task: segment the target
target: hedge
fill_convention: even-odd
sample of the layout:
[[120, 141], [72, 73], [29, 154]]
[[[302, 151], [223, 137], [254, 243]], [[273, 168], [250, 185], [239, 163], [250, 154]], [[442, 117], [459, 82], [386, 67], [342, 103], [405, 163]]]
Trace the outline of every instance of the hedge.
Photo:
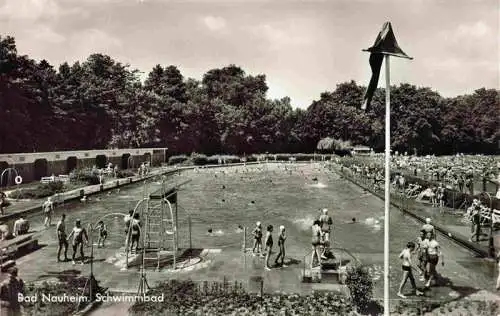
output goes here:
[[100, 184], [99, 175], [98, 177], [97, 173], [89, 169], [79, 169], [71, 172], [69, 176], [71, 181], [82, 182], [83, 182], [89, 185], [93, 185]]
[[16, 190], [8, 195], [9, 197], [15, 199], [37, 199], [47, 197], [64, 191], [64, 183], [60, 181], [53, 181], [55, 182], [43, 183], [39, 184], [37, 187], [29, 189], [22, 189]]
[[188, 157], [185, 155], [179, 155], [177, 156], [171, 156], [168, 160], [168, 165], [173, 165], [182, 163], [188, 160]]

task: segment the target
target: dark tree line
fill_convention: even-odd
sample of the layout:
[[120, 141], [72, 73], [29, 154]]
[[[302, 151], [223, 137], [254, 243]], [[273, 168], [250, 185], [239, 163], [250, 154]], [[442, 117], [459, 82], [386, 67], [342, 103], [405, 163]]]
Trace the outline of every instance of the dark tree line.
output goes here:
[[[14, 37], [0, 37], [0, 153], [124, 147], [168, 147], [171, 154], [198, 152], [209, 154], [224, 153], [313, 152], [319, 140], [325, 137], [348, 140], [355, 144], [368, 145], [380, 151], [384, 146], [384, 90], [378, 88], [368, 113], [359, 109], [365, 88], [352, 81], [339, 84], [333, 92], [325, 92], [305, 110], [294, 109], [288, 96], [277, 101], [266, 98], [268, 88], [265, 75], [249, 76], [240, 67], [233, 65], [207, 71], [201, 81], [184, 77], [176, 66], [154, 66], [143, 84], [139, 79], [138, 71], [103, 54], [92, 54], [82, 63], [63, 63], [57, 69], [44, 60], [36, 61], [18, 53]], [[498, 153], [500, 143], [499, 112], [499, 90], [481, 88], [470, 95], [445, 98], [429, 88], [422, 88], [407, 84], [391, 88], [392, 122], [392, 143], [394, 150], [419, 154], [482, 153], [491, 154]]]

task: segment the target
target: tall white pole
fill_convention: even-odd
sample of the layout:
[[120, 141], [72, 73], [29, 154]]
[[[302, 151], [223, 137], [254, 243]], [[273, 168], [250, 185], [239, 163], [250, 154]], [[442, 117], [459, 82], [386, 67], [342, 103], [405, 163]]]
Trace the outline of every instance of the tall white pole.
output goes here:
[[386, 81], [386, 91], [385, 132], [385, 202], [384, 225], [384, 316], [390, 316], [389, 303], [389, 220], [390, 198], [390, 125], [390, 62], [389, 55], [385, 55], [385, 67], [386, 71], [385, 75]]

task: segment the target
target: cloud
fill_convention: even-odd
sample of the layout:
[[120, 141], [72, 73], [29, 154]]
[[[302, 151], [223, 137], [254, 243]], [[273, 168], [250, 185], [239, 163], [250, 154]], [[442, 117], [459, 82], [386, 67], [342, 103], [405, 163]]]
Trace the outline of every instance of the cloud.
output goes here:
[[478, 38], [482, 38], [486, 36], [490, 36], [491, 30], [487, 24], [482, 21], [477, 21], [476, 23], [472, 24], [460, 24], [455, 33], [455, 36], [461, 38], [471, 38], [469, 37]]
[[227, 23], [225, 19], [221, 17], [207, 16], [202, 19], [202, 21], [207, 28], [212, 31], [219, 31], [225, 28]]
[[0, 7], [0, 17], [10, 21], [15, 20], [32, 21], [44, 19], [54, 19], [64, 15], [71, 14], [80, 13], [80, 10], [76, 8], [63, 8], [58, 1], [54, 0], [4, 0], [2, 5]]
[[280, 28], [269, 24], [262, 24], [257, 26], [250, 28], [250, 32], [255, 36], [264, 39], [271, 48], [275, 49], [284, 48], [284, 46], [297, 46], [310, 43], [310, 37], [306, 37], [301, 35], [297, 32], [291, 28], [285, 27]]
[[54, 44], [57, 44], [65, 41], [66, 38], [62, 35], [58, 33], [57, 33], [49, 27], [45, 25], [42, 25], [37, 27], [37, 28], [35, 32], [34, 31], [31, 37], [35, 40], [42, 42]]
[[73, 33], [69, 40], [69, 46], [74, 53], [72, 58], [79, 60], [86, 59], [91, 53], [98, 53], [109, 54], [115, 57], [122, 46], [122, 42], [117, 38], [101, 30], [95, 29], [86, 29], [81, 31]]

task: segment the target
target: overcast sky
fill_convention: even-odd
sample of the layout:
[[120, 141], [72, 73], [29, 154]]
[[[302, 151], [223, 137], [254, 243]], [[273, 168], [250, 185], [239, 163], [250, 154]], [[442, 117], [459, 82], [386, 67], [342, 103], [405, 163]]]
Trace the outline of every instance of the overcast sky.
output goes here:
[[90, 53], [101, 52], [144, 72], [144, 76], [157, 64], [178, 66], [184, 76], [200, 79], [207, 70], [232, 64], [240, 65], [248, 74], [265, 74], [270, 88], [268, 94], [272, 99], [290, 95], [293, 105], [305, 108], [324, 91], [332, 91], [338, 83], [353, 79], [363, 85], [367, 85], [370, 77], [368, 54], [360, 51], [371, 46], [385, 21], [390, 21], [401, 48], [415, 60], [391, 59], [391, 79], [393, 83], [406, 82], [420, 86], [428, 86], [448, 97], [471, 92], [480, 87], [499, 88], [499, 0], [244, 0], [7, 0], [0, 0], [0, 35], [14, 35], [19, 53], [37, 59], [46, 59], [54, 65], [86, 59]]

